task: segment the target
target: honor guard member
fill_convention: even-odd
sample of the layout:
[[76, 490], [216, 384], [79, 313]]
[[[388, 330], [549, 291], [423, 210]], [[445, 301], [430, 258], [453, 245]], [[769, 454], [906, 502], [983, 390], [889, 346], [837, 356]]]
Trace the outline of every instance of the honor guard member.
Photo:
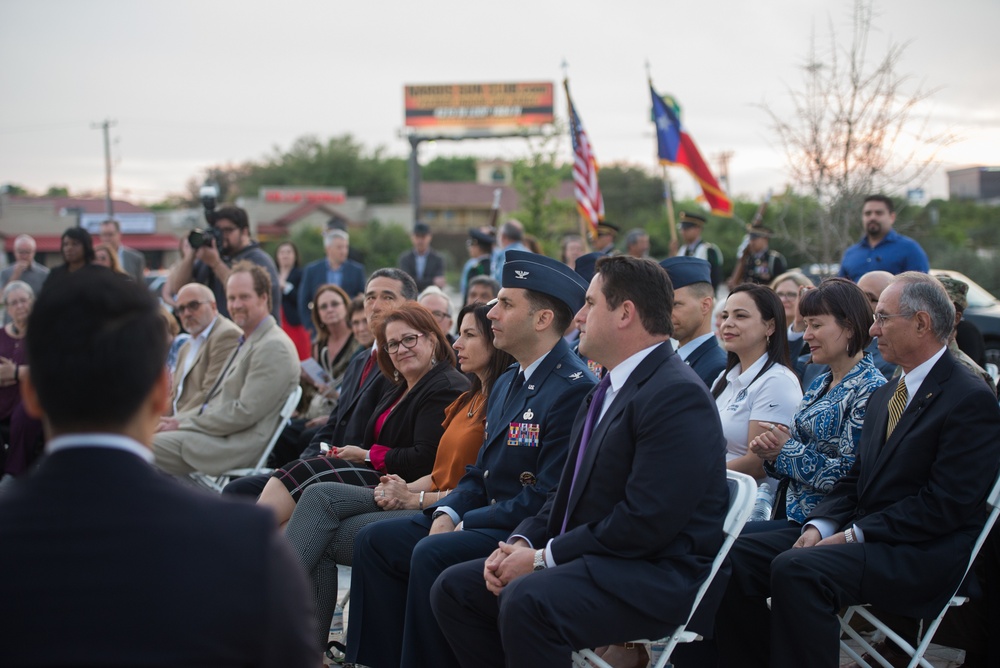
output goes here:
[[727, 359], [726, 352], [720, 347], [712, 329], [712, 315], [714, 308], [714, 289], [710, 281], [711, 269], [709, 262], [693, 257], [675, 257], [660, 261], [661, 266], [667, 271], [674, 289], [674, 301], [672, 313], [673, 336], [679, 343], [677, 353], [698, 375], [710, 388], [719, 374], [725, 369]]
[[744, 272], [742, 282], [746, 282], [764, 285], [770, 284], [773, 279], [787, 271], [787, 261], [781, 253], [769, 248], [769, 240], [773, 235], [773, 231], [762, 225], [746, 227], [749, 240], [744, 252]]
[[617, 235], [620, 230], [617, 226], [601, 220], [597, 227], [597, 237], [594, 245], [595, 251], [603, 255], [612, 255], [616, 254], [615, 245]]
[[680, 211], [678, 227], [683, 244], [678, 251], [676, 255], [680, 257], [694, 257], [708, 262], [710, 266], [710, 282], [713, 288], [717, 288], [722, 278], [723, 256], [721, 251], [716, 245], [703, 240], [702, 235], [706, 219], [702, 214], [691, 213]]
[[499, 297], [490, 314], [496, 347], [509, 353], [518, 361], [497, 382], [489, 398], [485, 439], [474, 465], [469, 467], [454, 491], [439, 505], [425, 509], [424, 514], [376, 523], [362, 529], [355, 540], [347, 661], [372, 666], [457, 666], [457, 662], [430, 609], [429, 592], [437, 576], [450, 565], [490, 555], [521, 521], [535, 514], [557, 484], [569, 447], [569, 437], [578, 408], [595, 383], [595, 378], [562, 337], [573, 315], [584, 304], [587, 284], [562, 262], [529, 252], [507, 251]]

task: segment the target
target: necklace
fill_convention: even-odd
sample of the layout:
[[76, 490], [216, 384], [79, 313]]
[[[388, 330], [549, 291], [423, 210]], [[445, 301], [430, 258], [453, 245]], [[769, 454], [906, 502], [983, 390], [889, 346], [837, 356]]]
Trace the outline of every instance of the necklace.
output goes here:
[[[467, 413], [467, 417], [471, 418], [474, 414], [478, 413], [479, 409], [487, 402], [487, 398], [484, 394], [480, 394], [471, 398], [469, 405], [470, 407]], [[478, 406], [476, 404], [476, 398], [482, 398]]]

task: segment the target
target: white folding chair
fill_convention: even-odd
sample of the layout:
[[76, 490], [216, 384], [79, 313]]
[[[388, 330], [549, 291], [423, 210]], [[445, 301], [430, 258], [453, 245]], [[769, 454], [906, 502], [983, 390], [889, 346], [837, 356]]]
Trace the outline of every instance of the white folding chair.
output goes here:
[[229, 481], [234, 478], [270, 472], [270, 469], [265, 468], [268, 459], [277, 441], [298, 404], [302, 394], [301, 386], [296, 385], [284, 404], [280, 412], [275, 430], [254, 467], [233, 469], [227, 471], [217, 476], [213, 476], [198, 472], [190, 473], [190, 478], [199, 485], [220, 493]]
[[[686, 621], [675, 629], [670, 635], [658, 640], [636, 640], [635, 643], [647, 643], [662, 644], [664, 647], [654, 668], [664, 668], [668, 662], [674, 648], [681, 643], [693, 642], [701, 639], [700, 635], [686, 630], [687, 626], [751, 513], [754, 505], [757, 489], [756, 481], [749, 476], [735, 471], [727, 471], [727, 478], [729, 494], [729, 505], [723, 527], [725, 538], [713, 562], [708, 575], [699, 588]], [[589, 649], [585, 649], [573, 653], [573, 665], [582, 668], [613, 668]]]
[[[908, 668], [915, 668], [919, 665], [923, 668], [932, 668], [932, 664], [925, 659], [924, 655], [949, 608], [961, 606], [968, 601], [968, 596], [958, 596], [957, 592], [961, 587], [961, 582], [956, 591], [934, 620], [927, 625], [920, 641], [916, 648], [874, 615], [866, 605], [850, 606], [840, 620], [843, 633], [861, 645], [862, 650], [880, 665], [886, 668], [892, 668], [891, 664], [873, 648], [872, 644], [849, 625], [855, 613], [868, 621], [889, 639], [911, 656]], [[990, 532], [1000, 515], [1000, 478], [999, 476], [988, 497], [990, 511], [986, 521], [974, 545], [965, 570], [966, 577]], [[872, 668], [871, 664], [863, 660], [858, 652], [842, 637], [840, 642], [842, 650], [850, 656], [861, 666]]]

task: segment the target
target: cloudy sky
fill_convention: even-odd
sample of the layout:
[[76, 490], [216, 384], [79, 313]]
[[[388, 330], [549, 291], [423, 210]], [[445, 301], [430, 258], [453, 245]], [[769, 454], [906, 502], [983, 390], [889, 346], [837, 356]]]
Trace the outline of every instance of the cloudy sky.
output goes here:
[[[409, 146], [403, 139], [403, 84], [534, 81], [561, 82], [563, 61], [568, 62], [571, 89], [600, 161], [656, 165], [644, 63], [648, 60], [657, 90], [674, 95], [683, 106], [685, 123], [707, 158], [731, 150], [730, 177], [734, 193], [756, 197], [789, 182], [784, 160], [760, 105], [763, 101], [780, 111], [791, 108], [787, 88], [798, 84], [812, 34], [827, 45], [831, 25], [845, 43], [850, 35], [851, 0], [688, 1], [642, 0], [484, 3], [453, 0], [338, 2], [334, 0], [0, 0], [0, 183], [16, 183], [37, 191], [59, 183], [74, 191], [103, 188], [103, 136], [92, 124], [112, 118], [115, 195], [148, 203], [183, 190], [185, 182], [209, 165], [257, 159], [307, 133], [327, 137], [350, 132], [369, 147], [384, 146], [390, 154], [405, 156]], [[959, 140], [939, 153], [943, 168], [924, 185], [932, 195], [946, 195], [945, 169], [977, 164], [1000, 165], [1000, 3], [996, 0], [878, 0], [870, 53], [882, 55], [888, 42], [909, 42], [899, 71], [912, 75], [909, 85], [939, 90], [919, 112], [930, 117], [930, 131], [950, 130]], [[441, 154], [517, 158], [527, 153], [523, 140], [439, 143], [422, 147], [422, 161]], [[675, 178], [681, 195], [694, 193], [694, 183], [678, 171]], [[556, 113], [564, 117], [565, 101], [559, 91]]]

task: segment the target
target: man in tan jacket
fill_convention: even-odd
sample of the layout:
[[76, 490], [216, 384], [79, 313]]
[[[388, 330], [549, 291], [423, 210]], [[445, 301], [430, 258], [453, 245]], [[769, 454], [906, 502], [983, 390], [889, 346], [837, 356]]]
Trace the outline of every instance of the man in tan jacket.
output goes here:
[[178, 294], [175, 310], [191, 339], [182, 346], [178, 354], [176, 369], [172, 379], [170, 416], [200, 407], [206, 402], [208, 395], [237, 346], [243, 331], [227, 318], [219, 315], [214, 295], [206, 286], [196, 283], [191, 283], [182, 287]]
[[253, 465], [276, 428], [281, 407], [298, 382], [300, 369], [295, 346], [271, 316], [271, 281], [265, 270], [248, 262], [240, 262], [232, 267], [226, 286], [227, 306], [232, 319], [245, 332], [203, 405], [162, 419], [153, 443], [156, 465], [169, 473], [181, 475], [197, 471], [215, 476], [232, 468]]

